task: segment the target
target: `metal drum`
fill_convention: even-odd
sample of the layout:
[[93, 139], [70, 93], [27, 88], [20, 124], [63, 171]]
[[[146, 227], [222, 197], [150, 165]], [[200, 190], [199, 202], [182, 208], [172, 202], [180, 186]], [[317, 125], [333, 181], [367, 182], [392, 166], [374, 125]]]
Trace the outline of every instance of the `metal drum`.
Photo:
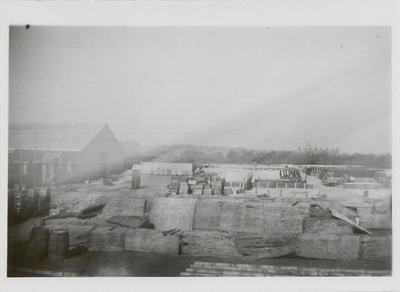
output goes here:
[[36, 259], [47, 257], [48, 253], [49, 239], [49, 230], [48, 228], [40, 227], [33, 227], [31, 233], [29, 245], [29, 251], [31, 256]]
[[55, 261], [58, 261], [66, 259], [68, 255], [69, 243], [69, 236], [68, 231], [62, 230], [53, 230], [50, 234], [48, 258]]

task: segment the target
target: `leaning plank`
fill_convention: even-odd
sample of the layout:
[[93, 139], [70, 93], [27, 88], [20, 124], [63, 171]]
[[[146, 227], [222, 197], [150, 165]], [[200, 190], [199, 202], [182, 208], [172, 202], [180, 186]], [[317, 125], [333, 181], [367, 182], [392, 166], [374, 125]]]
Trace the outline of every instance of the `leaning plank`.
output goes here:
[[334, 209], [331, 208], [327, 209], [331, 212], [332, 216], [336, 218], [344, 221], [351, 225], [353, 227], [361, 231], [371, 235], [371, 233], [367, 230], [360, 226], [355, 222], [351, 220]]

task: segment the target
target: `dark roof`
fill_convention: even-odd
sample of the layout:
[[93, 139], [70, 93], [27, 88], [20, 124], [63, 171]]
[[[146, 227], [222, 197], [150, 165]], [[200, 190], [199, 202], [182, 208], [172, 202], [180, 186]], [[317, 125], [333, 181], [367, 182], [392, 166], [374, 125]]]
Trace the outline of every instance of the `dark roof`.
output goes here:
[[9, 149], [30, 149], [69, 150], [80, 151], [103, 129], [108, 126], [105, 124], [100, 125], [88, 124], [77, 124], [9, 124]]

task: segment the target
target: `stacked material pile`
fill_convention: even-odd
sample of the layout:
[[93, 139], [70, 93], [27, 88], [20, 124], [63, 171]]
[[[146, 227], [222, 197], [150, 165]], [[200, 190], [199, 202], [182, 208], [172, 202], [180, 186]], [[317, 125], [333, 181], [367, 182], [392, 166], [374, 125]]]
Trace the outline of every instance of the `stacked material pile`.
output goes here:
[[211, 175], [207, 175], [207, 174], [202, 173], [197, 175], [192, 178], [188, 179], [187, 183], [189, 187], [189, 193], [195, 195], [201, 195], [205, 194], [208, 195], [212, 195], [212, 192], [210, 183], [211, 179]]
[[212, 188], [210, 184], [206, 184], [208, 185], [205, 185], [203, 191], [203, 195], [211, 196], [213, 194], [212, 192]]
[[112, 197], [102, 211], [102, 215], [113, 217], [111, 216], [132, 216], [143, 217], [145, 212], [146, 200], [141, 198], [137, 198], [125, 196], [120, 196], [116, 197]]
[[235, 233], [240, 232], [248, 232], [257, 234], [294, 236], [300, 234], [302, 230], [302, 224], [304, 216], [300, 208], [293, 207], [289, 204], [275, 203], [267, 203], [263, 201], [252, 201], [244, 199], [234, 199], [214, 198], [212, 199], [202, 199], [197, 201], [195, 215], [193, 221], [194, 230], [216, 230]]
[[213, 194], [216, 195], [220, 195], [222, 194], [224, 189], [225, 181], [224, 179], [218, 179], [212, 182]]
[[182, 254], [185, 254], [195, 256], [240, 256], [237, 249], [235, 245], [234, 238], [233, 234], [217, 231], [190, 231], [184, 233], [182, 239]]
[[243, 233], [237, 235], [235, 239], [235, 243], [237, 248], [240, 253], [246, 256], [246, 259], [252, 260], [256, 260], [266, 258], [272, 258], [289, 255], [295, 252], [294, 242], [295, 244], [295, 237], [291, 236], [269, 236], [257, 235], [249, 233]]
[[193, 186], [192, 194], [195, 195], [202, 195], [203, 193], [204, 185], [202, 184], [198, 184]]
[[129, 230], [126, 234], [125, 243], [125, 250], [129, 251], [142, 252], [149, 252], [167, 254], [173, 254], [177, 255], [179, 252], [179, 237], [171, 235], [164, 236], [162, 232], [154, 230], [138, 229]]
[[[318, 201], [310, 205], [309, 217], [305, 217], [303, 224], [303, 232], [298, 238], [296, 244], [296, 255], [301, 257], [323, 259], [346, 260], [358, 259], [360, 250], [360, 241], [358, 236], [354, 235], [352, 227], [345, 222], [331, 217], [329, 210], [333, 206], [340, 210], [341, 214], [345, 213], [349, 217], [356, 217], [355, 213], [336, 202], [332, 201]], [[337, 210], [335, 213], [339, 213]]]
[[189, 185], [185, 182], [179, 182], [179, 194], [188, 194], [189, 192]]
[[359, 260], [386, 260], [391, 259], [392, 255], [392, 236], [377, 236], [361, 235], [360, 238], [360, 243], [361, 243], [360, 247]]
[[188, 177], [188, 176], [177, 175], [173, 175], [172, 177], [171, 175], [171, 183], [167, 185], [168, 190], [168, 194], [187, 194], [189, 190], [189, 187], [187, 183], [189, 178]]
[[118, 228], [101, 227], [97, 227], [91, 231], [90, 236], [89, 250], [94, 251], [124, 251], [125, 247], [125, 235], [126, 231]]
[[232, 188], [224, 188], [223, 195], [227, 196], [228, 195], [232, 195], [233, 193], [233, 192]]
[[373, 229], [390, 229], [392, 226], [391, 202], [390, 199], [382, 199], [376, 200], [365, 198], [361, 199], [353, 199], [342, 202], [345, 207], [356, 209], [357, 211], [357, 216], [359, 217], [360, 223], [363, 227]]
[[114, 216], [108, 219], [107, 218], [107, 222], [125, 227], [134, 228], [143, 228], [148, 225], [148, 220], [146, 220], [140, 217], [132, 216]]
[[174, 228], [178, 228], [182, 230], [193, 230], [193, 219], [196, 207], [197, 198], [182, 198], [178, 197], [170, 198], [159, 197], [154, 199], [152, 208], [150, 214], [150, 222], [154, 224], [156, 230], [169, 230]]
[[357, 260], [359, 255], [360, 247], [360, 242], [358, 236], [350, 235], [328, 235], [304, 233], [298, 237], [298, 243], [296, 247], [296, 255], [301, 257], [310, 258], [324, 259], [341, 260]]
[[179, 192], [179, 182], [177, 181], [172, 181], [171, 183], [167, 185], [169, 195], [170, 194], [178, 194]]

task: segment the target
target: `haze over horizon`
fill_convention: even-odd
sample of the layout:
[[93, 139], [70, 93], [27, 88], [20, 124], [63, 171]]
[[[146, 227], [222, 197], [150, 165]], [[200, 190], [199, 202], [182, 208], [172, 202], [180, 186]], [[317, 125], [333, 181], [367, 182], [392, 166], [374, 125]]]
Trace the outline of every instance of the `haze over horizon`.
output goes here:
[[243, 147], [253, 149], [295, 150], [310, 141], [312, 148], [338, 148], [341, 152], [377, 154], [391, 152], [391, 31], [386, 27], [53, 27], [18, 26], [10, 28], [9, 122], [42, 123], [107, 123], [118, 139], [137, 141], [142, 146], [156, 144], [191, 144], [209, 146]]

